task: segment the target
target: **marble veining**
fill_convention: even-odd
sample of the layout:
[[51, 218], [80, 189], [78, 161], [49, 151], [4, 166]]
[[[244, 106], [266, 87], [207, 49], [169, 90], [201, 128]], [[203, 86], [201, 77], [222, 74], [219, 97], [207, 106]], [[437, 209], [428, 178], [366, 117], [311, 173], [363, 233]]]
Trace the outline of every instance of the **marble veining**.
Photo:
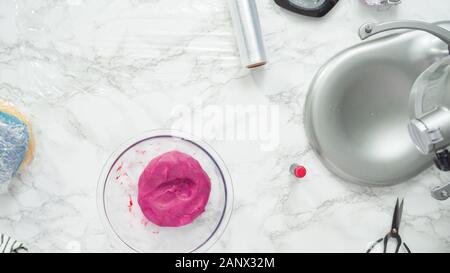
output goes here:
[[[437, 202], [429, 196], [430, 187], [445, 183], [450, 177], [432, 168], [407, 183], [388, 188], [368, 188], [350, 184], [340, 180], [322, 166], [307, 144], [303, 123], [303, 106], [309, 83], [322, 64], [339, 51], [360, 42], [357, 33], [359, 26], [366, 22], [399, 19], [413, 19], [433, 22], [450, 19], [450, 6], [447, 0], [422, 1], [409, 0], [388, 11], [380, 12], [365, 6], [358, 0], [341, 1], [323, 20], [301, 17], [282, 10], [270, 0], [259, 0], [259, 8], [269, 62], [269, 66], [250, 72], [241, 68], [225, 1], [183, 0], [2, 0], [0, 6], [0, 100], [14, 103], [29, 116], [33, 124], [37, 142], [36, 158], [31, 166], [14, 180], [10, 192], [0, 197], [0, 231], [21, 240], [35, 252], [80, 252], [122, 251], [109, 240], [97, 214], [96, 195], [97, 181], [104, 163], [112, 151], [129, 138], [147, 130], [171, 127], [176, 120], [170, 113], [177, 104], [198, 107], [192, 99], [202, 97], [203, 105], [274, 104], [280, 108], [280, 145], [272, 151], [261, 151], [256, 141], [208, 140], [224, 159], [233, 177], [235, 196], [235, 209], [227, 230], [210, 252], [330, 252], [363, 252], [370, 242], [384, 235], [389, 229], [393, 209], [397, 196], [406, 198], [401, 233], [413, 252], [450, 252], [450, 202]], [[293, 181], [287, 170], [293, 161], [308, 166], [308, 175], [301, 183]]]

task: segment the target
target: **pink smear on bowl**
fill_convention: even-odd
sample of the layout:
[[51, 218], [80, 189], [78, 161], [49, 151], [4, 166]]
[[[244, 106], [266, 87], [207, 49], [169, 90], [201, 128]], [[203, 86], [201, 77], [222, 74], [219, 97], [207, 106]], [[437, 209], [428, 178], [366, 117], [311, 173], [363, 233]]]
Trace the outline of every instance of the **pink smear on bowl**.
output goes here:
[[187, 154], [177, 151], [172, 151], [161, 155], [151, 160], [144, 170], [139, 179], [138, 190], [138, 203], [143, 213], [148, 220], [157, 225], [163, 227], [179, 227], [187, 225], [191, 223], [203, 213], [208, 202], [211, 190], [211, 184], [210, 179], [197, 160]]

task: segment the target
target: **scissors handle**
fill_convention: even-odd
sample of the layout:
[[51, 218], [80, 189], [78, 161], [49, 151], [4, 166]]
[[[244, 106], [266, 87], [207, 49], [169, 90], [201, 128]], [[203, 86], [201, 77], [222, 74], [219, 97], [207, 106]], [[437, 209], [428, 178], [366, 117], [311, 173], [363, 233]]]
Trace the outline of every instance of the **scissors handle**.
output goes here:
[[387, 253], [387, 249], [389, 240], [391, 239], [395, 239], [397, 243], [395, 253], [398, 253], [402, 244], [402, 240], [400, 236], [401, 235], [391, 233], [385, 236], [383, 241], [384, 247], [384, 253]]
[[376, 245], [382, 242], [384, 238], [381, 238], [379, 239], [373, 243], [370, 247], [366, 252], [367, 253], [371, 253], [371, 252], [375, 247]]

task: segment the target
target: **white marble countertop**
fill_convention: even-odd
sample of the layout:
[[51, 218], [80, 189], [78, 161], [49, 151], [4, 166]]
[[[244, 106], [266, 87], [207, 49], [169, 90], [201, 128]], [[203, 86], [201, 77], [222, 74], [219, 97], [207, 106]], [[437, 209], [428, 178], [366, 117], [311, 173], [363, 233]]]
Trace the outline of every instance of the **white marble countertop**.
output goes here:
[[[303, 106], [309, 83], [319, 67], [336, 53], [359, 42], [357, 30], [364, 22], [397, 19], [414, 19], [432, 22], [450, 19], [450, 5], [448, 0], [407, 0], [397, 8], [382, 12], [366, 7], [357, 0], [343, 0], [327, 17], [320, 19], [302, 17], [283, 11], [270, 0], [259, 0], [259, 8], [269, 59], [269, 66], [252, 74], [240, 66], [226, 1], [176, 0], [64, 0], [1, 0], [0, 5], [0, 100], [11, 102], [28, 114], [33, 124], [37, 143], [36, 157], [33, 163], [14, 180], [10, 192], [0, 197], [0, 231], [23, 241], [35, 252], [55, 252], [78, 251], [86, 252], [121, 251], [110, 242], [98, 216], [96, 201], [97, 182], [104, 163], [113, 150], [126, 140], [144, 131], [161, 128], [171, 128], [178, 118], [172, 112], [175, 106], [203, 107], [195, 104], [200, 97], [203, 106], [276, 105], [280, 115], [278, 125], [279, 145], [271, 149], [261, 149], [260, 142], [253, 140], [214, 139], [214, 134], [208, 141], [224, 159], [233, 177], [235, 196], [235, 208], [227, 230], [211, 252], [363, 252], [371, 241], [384, 235], [389, 229], [395, 199], [399, 196], [406, 199], [401, 234], [414, 252], [450, 252], [450, 202], [437, 202], [429, 196], [429, 187], [443, 183], [447, 177], [432, 169], [404, 184], [387, 188], [370, 188], [353, 185], [340, 180], [326, 170], [308, 147], [303, 124]], [[287, 169], [294, 161], [308, 166], [309, 174], [301, 183], [292, 181]]]

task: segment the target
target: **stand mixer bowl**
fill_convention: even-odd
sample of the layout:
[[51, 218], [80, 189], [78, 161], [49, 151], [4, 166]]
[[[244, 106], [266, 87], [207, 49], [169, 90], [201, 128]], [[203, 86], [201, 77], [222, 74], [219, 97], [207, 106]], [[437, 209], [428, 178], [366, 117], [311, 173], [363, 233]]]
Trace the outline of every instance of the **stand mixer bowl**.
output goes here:
[[[448, 55], [448, 46], [439, 39], [421, 31], [409, 31], [372, 40], [353, 47], [340, 53], [331, 60], [319, 71], [312, 84], [305, 104], [305, 126], [309, 141], [315, 152], [327, 168], [344, 180], [370, 186], [387, 186], [403, 182], [415, 176], [432, 165], [432, 157], [421, 154], [416, 148], [410, 137], [407, 126], [410, 120], [408, 104], [412, 86], [419, 75], [438, 60]], [[442, 27], [450, 28], [450, 24], [443, 22]], [[373, 29], [363, 28], [363, 32]]]

